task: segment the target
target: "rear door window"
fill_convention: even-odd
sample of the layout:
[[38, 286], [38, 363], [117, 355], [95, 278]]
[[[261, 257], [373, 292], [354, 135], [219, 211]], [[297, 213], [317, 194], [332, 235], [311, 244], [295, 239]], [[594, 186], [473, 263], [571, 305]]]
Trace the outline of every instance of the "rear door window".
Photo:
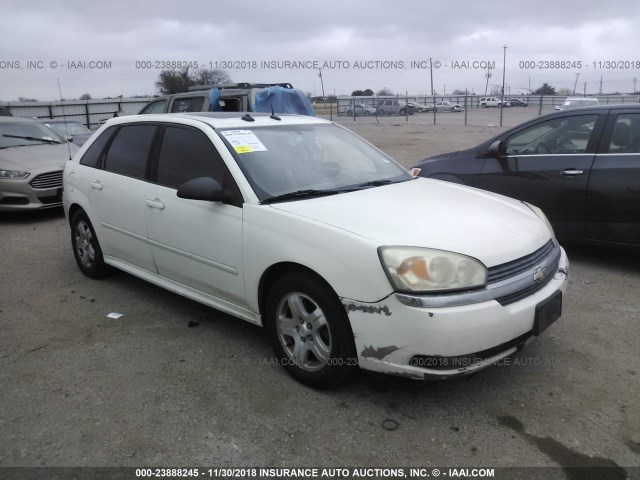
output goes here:
[[105, 162], [105, 170], [135, 178], [141, 179], [145, 178], [146, 169], [149, 152], [157, 126], [151, 125], [127, 125], [119, 129], [106, 155]]

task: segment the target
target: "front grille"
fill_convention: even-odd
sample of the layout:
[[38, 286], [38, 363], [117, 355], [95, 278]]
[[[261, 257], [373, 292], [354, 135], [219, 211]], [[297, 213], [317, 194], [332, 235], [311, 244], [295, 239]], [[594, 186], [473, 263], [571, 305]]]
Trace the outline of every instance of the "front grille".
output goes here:
[[549, 277], [542, 283], [534, 283], [523, 289], [508, 295], [502, 297], [496, 298], [496, 302], [497, 301], [503, 306], [513, 303], [525, 298], [539, 290], [545, 286], [551, 279], [553, 275], [549, 275]]
[[478, 363], [502, 353], [514, 347], [520, 348], [524, 345], [528, 338], [532, 336], [532, 332], [530, 331], [514, 339], [492, 348], [478, 352], [465, 355], [447, 357], [441, 356], [415, 355], [410, 359], [409, 364], [416, 367], [434, 370], [450, 370], [467, 369]]
[[33, 179], [29, 184], [35, 189], [61, 188], [63, 183], [62, 176], [63, 178], [63, 171], [58, 171], [56, 172], [52, 172], [39, 175]]
[[515, 260], [489, 268], [488, 273], [487, 284], [495, 283], [517, 275], [534, 267], [551, 254], [554, 248], [553, 242], [550, 240], [549, 242], [539, 249], [530, 254]]

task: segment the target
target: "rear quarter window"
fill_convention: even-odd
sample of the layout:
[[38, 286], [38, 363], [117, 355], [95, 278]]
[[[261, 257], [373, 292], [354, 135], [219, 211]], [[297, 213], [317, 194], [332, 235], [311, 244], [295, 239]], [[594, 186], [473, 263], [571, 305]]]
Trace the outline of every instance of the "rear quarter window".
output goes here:
[[84, 154], [80, 160], [79, 164], [95, 168], [100, 168], [102, 153], [116, 129], [115, 127], [111, 127], [103, 132], [91, 145]]

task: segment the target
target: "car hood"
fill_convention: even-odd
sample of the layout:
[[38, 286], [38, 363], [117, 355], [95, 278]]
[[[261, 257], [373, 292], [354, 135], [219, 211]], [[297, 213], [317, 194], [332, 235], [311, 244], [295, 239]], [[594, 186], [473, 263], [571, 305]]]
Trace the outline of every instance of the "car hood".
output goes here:
[[531, 253], [550, 240], [551, 234], [546, 225], [522, 202], [481, 190], [432, 179], [418, 178], [411, 181], [326, 197], [291, 202], [271, 204], [270, 207], [338, 228], [368, 239], [379, 245], [420, 246], [450, 251], [474, 257], [490, 267], [507, 262]]
[[60, 144], [44, 144], [14, 147], [0, 149], [0, 168], [9, 170], [24, 171], [29, 171], [49, 167], [53, 170], [62, 170], [66, 161], [69, 159], [69, 154], [74, 155], [78, 150], [78, 146], [68, 143]]

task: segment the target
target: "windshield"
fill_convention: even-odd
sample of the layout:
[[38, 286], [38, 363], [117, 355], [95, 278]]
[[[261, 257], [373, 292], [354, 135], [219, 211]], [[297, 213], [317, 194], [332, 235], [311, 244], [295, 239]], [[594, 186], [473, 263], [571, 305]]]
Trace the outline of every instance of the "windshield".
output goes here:
[[0, 122], [0, 148], [19, 146], [37, 145], [49, 143], [63, 143], [64, 141], [61, 137], [48, 127], [42, 124], [34, 122], [17, 122], [13, 123], [9, 122]]
[[375, 187], [383, 184], [413, 179], [407, 171], [383, 153], [347, 130], [333, 124], [309, 125], [285, 125], [239, 129], [218, 130], [220, 137], [224, 140], [258, 197], [261, 201], [294, 192], [311, 190], [326, 192]]
[[92, 134], [92, 132], [81, 124], [68, 122], [65, 128], [65, 123], [47, 123], [46, 125], [53, 129], [57, 133], [62, 136], [70, 135], [69, 136]]

